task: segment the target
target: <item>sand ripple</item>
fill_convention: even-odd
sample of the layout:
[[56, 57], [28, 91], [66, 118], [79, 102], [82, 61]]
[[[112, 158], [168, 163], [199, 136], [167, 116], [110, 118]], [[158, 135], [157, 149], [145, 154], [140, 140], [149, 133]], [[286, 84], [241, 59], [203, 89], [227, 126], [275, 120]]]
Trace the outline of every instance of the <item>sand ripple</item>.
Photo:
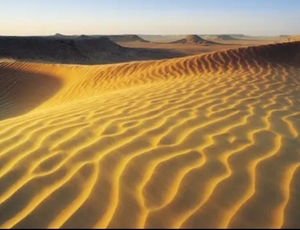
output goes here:
[[96, 66], [63, 65], [10, 62], [0, 62], [0, 228], [7, 228], [128, 228], [161, 228], [166, 227], [181, 228], [253, 228], [286, 228], [299, 227], [300, 186], [300, 99], [300, 64], [299, 60], [300, 43], [292, 42], [265, 46], [245, 48], [177, 59]]

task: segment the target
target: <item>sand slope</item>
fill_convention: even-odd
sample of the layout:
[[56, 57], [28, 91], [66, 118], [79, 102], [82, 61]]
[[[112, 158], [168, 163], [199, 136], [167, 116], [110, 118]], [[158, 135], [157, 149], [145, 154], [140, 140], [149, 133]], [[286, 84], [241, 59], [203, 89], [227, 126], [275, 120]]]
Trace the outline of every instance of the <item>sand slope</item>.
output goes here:
[[85, 66], [29, 63], [2, 61], [0, 68], [0, 228], [39, 227], [43, 228], [120, 227], [195, 227], [299, 227], [300, 183], [300, 97], [300, 42], [264, 46], [244, 48], [170, 60], [152, 61], [100, 66]]

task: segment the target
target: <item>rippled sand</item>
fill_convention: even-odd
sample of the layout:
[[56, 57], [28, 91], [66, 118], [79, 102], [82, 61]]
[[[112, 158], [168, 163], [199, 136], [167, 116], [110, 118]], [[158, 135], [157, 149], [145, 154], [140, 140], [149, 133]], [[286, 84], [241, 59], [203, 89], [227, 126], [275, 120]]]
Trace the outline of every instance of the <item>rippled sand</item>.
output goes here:
[[300, 42], [286, 43], [236, 49], [176, 59], [97, 66], [42, 64], [0, 61], [0, 228], [84, 228], [140, 227], [233, 228], [267, 227], [280, 228], [300, 227], [300, 136]]

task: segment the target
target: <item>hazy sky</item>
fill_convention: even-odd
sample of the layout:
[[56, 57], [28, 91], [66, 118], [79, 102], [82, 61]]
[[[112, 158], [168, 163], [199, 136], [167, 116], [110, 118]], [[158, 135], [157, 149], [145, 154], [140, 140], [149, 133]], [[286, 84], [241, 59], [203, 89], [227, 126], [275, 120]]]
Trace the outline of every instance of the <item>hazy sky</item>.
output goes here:
[[186, 34], [241, 33], [249, 35], [267, 35], [292, 34], [300, 34], [300, 0], [0, 0], [0, 35], [49, 35], [57, 33], [68, 34]]

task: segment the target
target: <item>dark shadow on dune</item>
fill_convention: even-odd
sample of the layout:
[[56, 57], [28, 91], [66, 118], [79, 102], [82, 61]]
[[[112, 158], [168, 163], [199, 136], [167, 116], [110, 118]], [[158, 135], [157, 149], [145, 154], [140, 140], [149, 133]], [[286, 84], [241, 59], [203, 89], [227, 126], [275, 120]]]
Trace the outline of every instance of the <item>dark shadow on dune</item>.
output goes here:
[[168, 50], [148, 49], [142, 48], [129, 48], [121, 46], [106, 37], [92, 37], [88, 36], [72, 37], [22, 37], [0, 36], [0, 58], [7, 58], [22, 61], [46, 63], [71, 64], [105, 64], [127, 62], [132, 61], [153, 60], [166, 59], [186, 56], [186, 55], [176, 52]]
[[299, 66], [300, 62], [300, 42], [291, 42], [287, 43], [281, 43], [264, 45], [248, 47], [246, 48], [239, 48], [240, 52], [239, 53], [239, 57], [247, 59], [250, 55], [252, 59], [257, 60], [259, 63], [261, 59], [262, 59], [266, 61], [270, 64], [275, 66], [279, 64], [287, 64], [290, 66]]
[[61, 82], [57, 79], [48, 75], [34, 73], [21, 70], [14, 69], [9, 67], [4, 67], [0, 65], [0, 120], [7, 119], [22, 115], [29, 112], [43, 103], [56, 94], [61, 87]]

